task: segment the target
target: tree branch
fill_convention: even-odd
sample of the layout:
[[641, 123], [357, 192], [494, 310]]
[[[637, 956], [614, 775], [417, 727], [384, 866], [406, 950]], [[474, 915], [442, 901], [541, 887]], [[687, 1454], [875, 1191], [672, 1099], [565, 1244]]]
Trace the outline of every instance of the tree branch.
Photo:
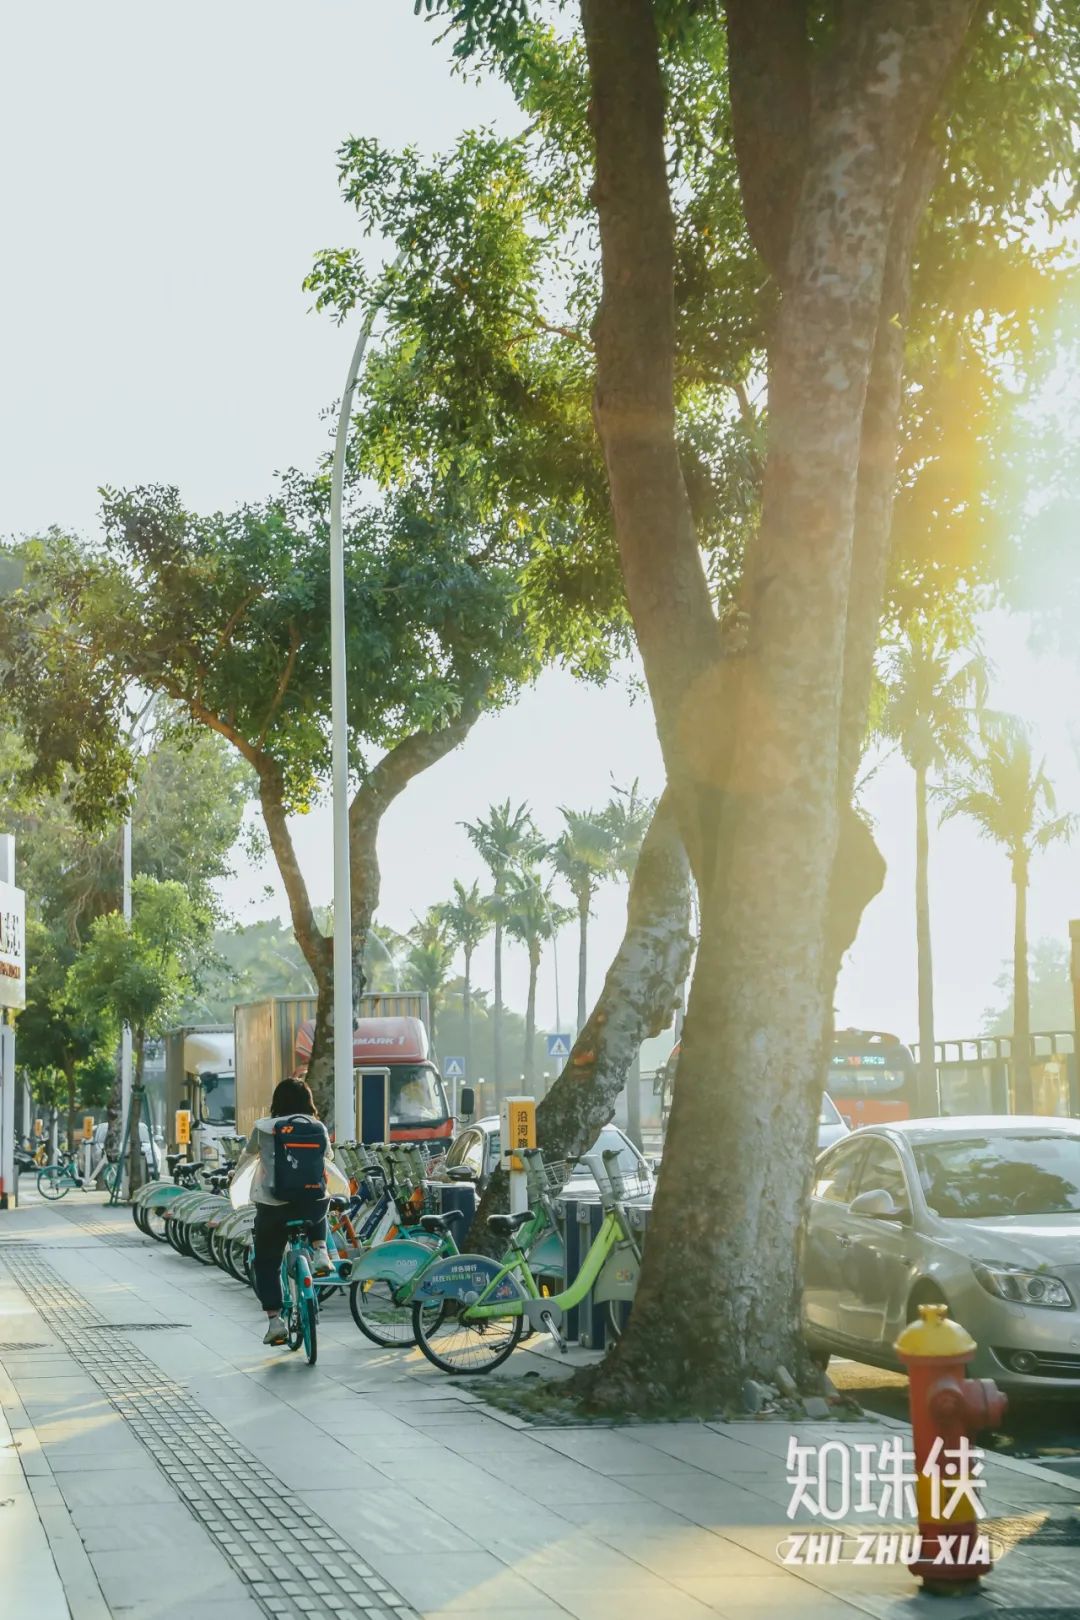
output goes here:
[[294, 621], [289, 620], [290, 647], [286, 662], [276, 687], [275, 692], [257, 740], [257, 747], [262, 749], [272, 721], [280, 706], [292, 677], [301, 643], [299, 631]]

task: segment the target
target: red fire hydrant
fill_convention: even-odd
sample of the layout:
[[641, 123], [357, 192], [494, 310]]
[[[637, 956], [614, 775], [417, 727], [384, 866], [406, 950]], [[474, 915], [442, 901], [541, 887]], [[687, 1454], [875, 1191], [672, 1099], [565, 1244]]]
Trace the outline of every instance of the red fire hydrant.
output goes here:
[[1006, 1397], [991, 1380], [965, 1378], [965, 1370], [978, 1347], [963, 1327], [948, 1318], [945, 1304], [920, 1305], [919, 1318], [902, 1332], [894, 1346], [908, 1369], [910, 1408], [917, 1475], [915, 1485], [920, 1537], [918, 1555], [908, 1566], [928, 1591], [954, 1592], [965, 1585], [974, 1585], [992, 1566], [988, 1540], [978, 1524], [980, 1469], [970, 1438], [983, 1429], [999, 1425], [1006, 1407]]

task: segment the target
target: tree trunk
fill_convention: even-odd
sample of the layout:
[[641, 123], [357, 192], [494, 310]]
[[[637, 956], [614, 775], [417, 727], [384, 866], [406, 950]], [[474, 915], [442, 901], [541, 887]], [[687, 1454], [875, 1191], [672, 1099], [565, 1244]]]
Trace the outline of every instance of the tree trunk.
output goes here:
[[[314, 1024], [312, 1049], [305, 1078], [311, 1088], [319, 1117], [332, 1126], [334, 1106], [333, 1021], [334, 1008], [332, 950], [329, 963], [318, 971], [312, 970], [316, 983], [316, 1010]], [[346, 1141], [352, 1139], [354, 1128], [351, 1121], [340, 1138]]]
[[[492, 1024], [493, 1056], [493, 1085], [495, 1096], [495, 1111], [499, 1112], [504, 1091], [503, 1057], [502, 1050], [502, 969], [503, 927], [501, 921], [496, 920], [494, 928], [494, 969]], [[496, 883], [496, 893], [499, 887]]]
[[524, 1093], [530, 1096], [536, 1096], [535, 1037], [536, 1031], [536, 1002], [537, 982], [540, 963], [540, 941], [530, 941], [528, 946], [529, 966], [529, 976], [524, 1039], [523, 1066], [523, 1079]]
[[437, 1020], [439, 1009], [439, 991], [433, 988], [429, 992], [430, 1041], [432, 1050], [437, 1052]]
[[[537, 1108], [537, 1140], [548, 1162], [575, 1159], [592, 1147], [601, 1128], [610, 1121], [641, 1041], [669, 1026], [688, 970], [692, 941], [689, 931], [690, 873], [670, 793], [664, 793], [645, 838], [629, 888], [627, 923], [624, 937], [608, 971], [601, 994], [576, 1041], [567, 1064]], [[482, 1250], [492, 1246], [486, 1227], [487, 1215], [507, 1207], [506, 1175], [500, 1170], [490, 1179], [467, 1242]]]
[[128, 1147], [128, 1193], [129, 1199], [146, 1181], [146, 1167], [141, 1140], [142, 1104], [144, 1099], [143, 1080], [145, 1064], [146, 1028], [136, 1028], [132, 1030], [133, 1042], [134, 1070], [132, 1080], [130, 1133]]
[[[747, 1376], [770, 1378], [779, 1364], [808, 1370], [799, 1332], [797, 1239], [808, 1187], [828, 1048], [836, 858], [845, 814], [841, 736], [847, 645], [877, 628], [869, 590], [850, 606], [863, 427], [898, 199], [917, 136], [933, 112], [973, 14], [975, 0], [877, 2], [844, 9], [813, 82], [784, 262], [774, 267], [783, 296], [769, 349], [769, 434], [760, 531], [747, 560], [743, 594], [749, 631], [721, 638], [701, 573], [674, 433], [674, 259], [661, 74], [652, 5], [646, 0], [581, 0], [591, 81], [603, 290], [596, 328], [596, 422], [604, 449], [621, 563], [668, 772], [701, 896], [701, 945], [687, 1014], [667, 1144], [631, 1326], [598, 1375], [597, 1403], [640, 1410], [673, 1404], [712, 1411]], [[769, 158], [736, 126], [741, 165]], [[733, 0], [728, 17], [762, 17], [761, 7]]]
[[475, 1079], [473, 1070], [471, 1016], [471, 971], [472, 949], [466, 945], [464, 952], [463, 1015], [464, 1023], [465, 1071], [467, 1083], [472, 1084]]
[[577, 995], [577, 1017], [575, 1033], [579, 1033], [584, 1027], [587, 1014], [587, 947], [590, 901], [590, 896], [587, 891], [578, 895], [579, 937]]
[[640, 1047], [633, 1060], [628, 1074], [626, 1088], [627, 1110], [627, 1134], [640, 1151], [643, 1145], [641, 1121], [641, 1070]]
[[1023, 853], [1013, 858], [1013, 879], [1015, 891], [1014, 964], [1014, 1006], [1013, 1055], [1014, 1109], [1017, 1114], [1028, 1115], [1035, 1111], [1031, 1066], [1030, 990], [1028, 952], [1027, 895], [1029, 877], [1027, 856]]
[[66, 1053], [63, 1068], [67, 1090], [67, 1126], [69, 1143], [73, 1145], [75, 1141], [76, 1129], [76, 1087], [75, 1064], [74, 1060], [70, 1053]]
[[118, 1044], [115, 1052], [113, 1081], [108, 1100], [106, 1112], [105, 1152], [114, 1158], [119, 1153], [123, 1124], [122, 1117], [122, 1046]]
[[933, 996], [933, 977], [928, 870], [929, 862], [927, 769], [920, 765], [915, 768], [916, 820], [916, 868], [915, 872], [919, 1039], [920, 1054], [918, 1080], [920, 1114], [924, 1116], [936, 1115], [940, 1112], [937, 1083]]

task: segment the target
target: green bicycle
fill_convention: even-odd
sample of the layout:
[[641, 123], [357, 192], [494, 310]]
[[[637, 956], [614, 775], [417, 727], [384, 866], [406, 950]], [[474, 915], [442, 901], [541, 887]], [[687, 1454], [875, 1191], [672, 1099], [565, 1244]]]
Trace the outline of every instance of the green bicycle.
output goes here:
[[566, 1312], [575, 1308], [592, 1291], [597, 1304], [632, 1300], [641, 1263], [641, 1247], [627, 1214], [626, 1203], [642, 1191], [634, 1178], [619, 1175], [617, 1149], [583, 1156], [599, 1188], [605, 1217], [571, 1285], [550, 1296], [538, 1284], [526, 1247], [533, 1211], [489, 1217], [490, 1230], [510, 1241], [507, 1256], [501, 1263], [478, 1254], [462, 1254], [442, 1260], [426, 1269], [413, 1290], [413, 1331], [419, 1347], [433, 1364], [449, 1374], [489, 1372], [503, 1363], [518, 1345], [526, 1324], [548, 1333], [563, 1352], [567, 1347], [561, 1330]]
[[87, 1192], [95, 1190], [100, 1176], [106, 1189], [112, 1192], [122, 1171], [119, 1162], [111, 1159], [103, 1152], [97, 1162], [89, 1165], [85, 1177], [79, 1170], [77, 1158], [73, 1153], [65, 1156], [59, 1162], [45, 1166], [39, 1171], [36, 1182], [38, 1192], [44, 1197], [54, 1201], [64, 1197], [72, 1188]]
[[289, 1239], [282, 1261], [282, 1290], [285, 1303], [284, 1313], [288, 1332], [288, 1347], [292, 1352], [304, 1347], [308, 1364], [314, 1365], [317, 1358], [317, 1328], [319, 1309], [315, 1284], [308, 1257], [307, 1220], [301, 1219], [287, 1222]]
[[[412, 1309], [416, 1288], [435, 1264], [461, 1255], [452, 1228], [465, 1217], [459, 1209], [439, 1214], [424, 1214], [407, 1235], [376, 1244], [354, 1265], [350, 1280], [350, 1307], [355, 1323], [370, 1340], [386, 1348], [405, 1348], [416, 1343]], [[503, 1257], [506, 1264], [514, 1263], [518, 1248], [527, 1254], [535, 1276], [562, 1276], [565, 1270], [564, 1248], [557, 1227], [553, 1198], [567, 1177], [566, 1165], [545, 1167], [538, 1150], [529, 1156], [529, 1213], [512, 1246]], [[434, 1333], [443, 1311], [440, 1302], [434, 1302], [423, 1307], [427, 1334]]]

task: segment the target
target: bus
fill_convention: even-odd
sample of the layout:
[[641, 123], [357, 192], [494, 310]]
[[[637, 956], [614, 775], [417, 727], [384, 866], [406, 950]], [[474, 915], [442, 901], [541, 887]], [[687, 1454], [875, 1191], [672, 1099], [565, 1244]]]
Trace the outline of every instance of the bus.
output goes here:
[[843, 1029], [835, 1032], [826, 1089], [850, 1128], [912, 1117], [918, 1115], [916, 1066], [912, 1053], [895, 1035], [878, 1031]]

